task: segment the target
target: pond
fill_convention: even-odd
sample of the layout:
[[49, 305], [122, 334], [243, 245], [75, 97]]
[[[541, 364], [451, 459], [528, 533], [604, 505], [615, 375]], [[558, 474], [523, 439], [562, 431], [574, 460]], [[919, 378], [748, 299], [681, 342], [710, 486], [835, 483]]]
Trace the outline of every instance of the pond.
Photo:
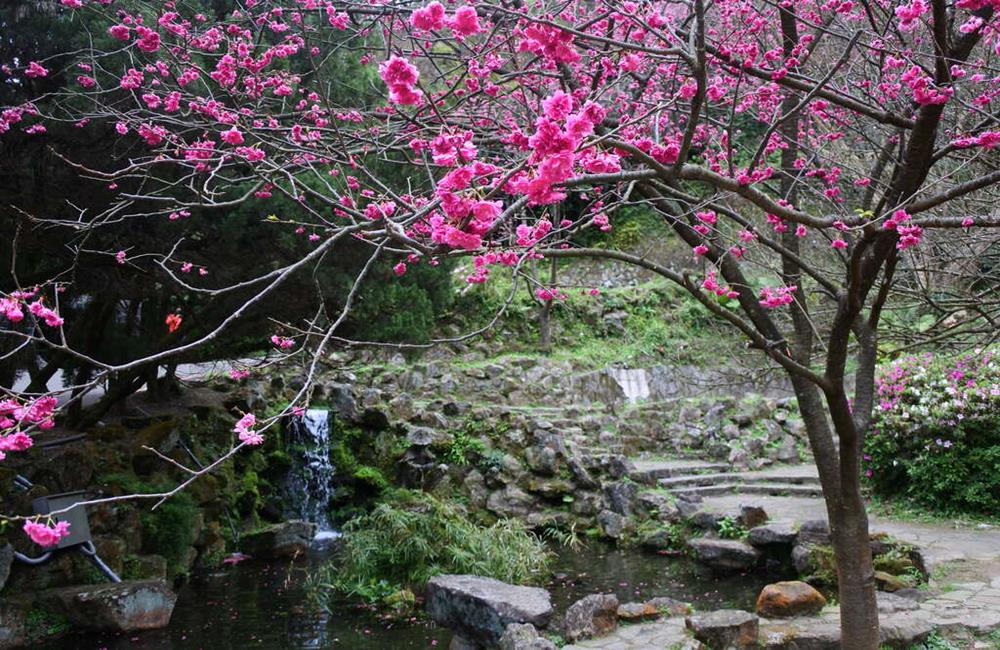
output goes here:
[[[204, 648], [214, 650], [252, 647], [291, 649], [348, 648], [359, 650], [384, 650], [400, 648], [447, 648], [452, 634], [424, 620], [384, 621], [365, 608], [345, 604], [326, 614], [309, 609], [303, 583], [309, 568], [325, 558], [319, 553], [297, 562], [268, 563], [248, 561], [192, 581], [183, 586], [168, 629], [123, 635], [73, 634], [36, 646], [45, 650]], [[559, 612], [578, 598], [593, 593], [615, 593], [621, 602], [638, 601], [661, 595], [690, 602], [700, 609], [724, 607], [751, 608], [762, 585], [781, 577], [758, 573], [721, 578], [713, 577], [689, 560], [614, 548], [596, 542], [577, 549], [559, 548], [549, 588]]]

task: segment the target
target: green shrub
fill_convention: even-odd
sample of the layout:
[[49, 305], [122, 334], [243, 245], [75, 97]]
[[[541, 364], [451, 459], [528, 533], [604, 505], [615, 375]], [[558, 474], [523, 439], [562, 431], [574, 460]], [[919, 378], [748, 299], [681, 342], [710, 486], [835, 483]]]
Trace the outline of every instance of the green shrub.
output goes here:
[[186, 492], [179, 492], [154, 510], [144, 511], [140, 516], [143, 527], [144, 546], [149, 552], [161, 555], [166, 559], [171, 573], [178, 570], [188, 548], [194, 543], [196, 534], [195, 523], [198, 512], [198, 508], [193, 498]]
[[311, 577], [312, 592], [322, 600], [334, 594], [378, 601], [407, 588], [418, 590], [434, 575], [446, 573], [465, 573], [491, 577], [511, 583], [536, 582], [547, 567], [552, 557], [541, 540], [515, 520], [502, 520], [491, 526], [480, 526], [471, 521], [466, 513], [427, 494], [400, 490], [370, 513], [355, 518], [345, 525], [342, 549], [335, 560], [327, 564]]
[[724, 539], [745, 539], [748, 535], [748, 530], [744, 527], [734, 518], [730, 516], [726, 516], [719, 520], [717, 524], [717, 530], [720, 537]]
[[878, 404], [865, 448], [865, 474], [876, 492], [886, 496], [902, 495], [924, 506], [944, 511], [1000, 512], [1000, 360], [997, 348], [956, 356], [926, 354], [901, 360], [883, 370], [878, 379]]

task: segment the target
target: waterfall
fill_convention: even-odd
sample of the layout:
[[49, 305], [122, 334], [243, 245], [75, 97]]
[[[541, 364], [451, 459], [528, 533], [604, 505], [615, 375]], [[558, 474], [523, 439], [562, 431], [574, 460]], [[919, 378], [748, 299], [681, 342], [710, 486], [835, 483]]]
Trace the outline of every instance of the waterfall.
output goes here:
[[317, 539], [328, 539], [340, 535], [333, 529], [328, 516], [328, 505], [333, 495], [332, 481], [336, 470], [330, 460], [330, 411], [323, 409], [309, 409], [301, 416], [294, 416], [289, 419], [286, 431], [291, 448], [293, 466], [286, 479], [286, 511], [289, 516], [317, 524]]
[[619, 368], [614, 367], [609, 369], [611, 375], [621, 388], [628, 402], [632, 404], [648, 398], [650, 394], [650, 389], [647, 380], [647, 375], [646, 370], [641, 368], [637, 369]]

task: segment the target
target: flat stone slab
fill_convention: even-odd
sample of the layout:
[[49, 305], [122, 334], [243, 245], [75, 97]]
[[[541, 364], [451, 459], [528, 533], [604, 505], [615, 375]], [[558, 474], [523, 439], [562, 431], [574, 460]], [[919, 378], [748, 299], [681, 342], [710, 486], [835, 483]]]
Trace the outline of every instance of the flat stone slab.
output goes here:
[[751, 568], [759, 563], [763, 556], [761, 551], [741, 541], [712, 538], [697, 538], [688, 541], [689, 547], [693, 550], [698, 561], [716, 570], [742, 571]]
[[549, 591], [539, 588], [513, 585], [490, 578], [471, 575], [442, 575], [431, 578], [426, 587], [426, 611], [435, 622], [454, 631], [464, 638], [491, 647], [497, 645], [507, 625], [514, 623], [529, 623], [537, 627], [545, 627], [553, 612]]
[[42, 601], [66, 616], [74, 626], [84, 629], [118, 631], [123, 632], [163, 628], [168, 625], [177, 597], [162, 580], [132, 581], [54, 589], [42, 594]]

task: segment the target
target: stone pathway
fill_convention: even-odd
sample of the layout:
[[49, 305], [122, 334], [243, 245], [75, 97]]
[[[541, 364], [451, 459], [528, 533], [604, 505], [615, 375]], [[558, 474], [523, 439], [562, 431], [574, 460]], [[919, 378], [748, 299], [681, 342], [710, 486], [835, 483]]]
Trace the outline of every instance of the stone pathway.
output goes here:
[[[1000, 563], [1000, 527], [994, 526], [980, 529], [967, 527], [962, 528], [941, 524], [909, 522], [871, 516], [870, 527], [872, 532], [885, 532], [900, 540], [913, 544], [919, 547], [930, 569], [945, 562], [964, 561]], [[706, 497], [701, 503], [702, 510], [726, 513], [738, 513], [741, 505], [750, 504], [762, 506], [774, 522], [796, 523], [816, 519], [827, 519], [825, 506], [821, 498], [737, 494]], [[1000, 565], [995, 569], [1000, 576]]]
[[[667, 489], [678, 496], [702, 496], [699, 510], [737, 516], [742, 505], [762, 506], [772, 521], [799, 524], [805, 521], [827, 518], [816, 468], [813, 464], [776, 465], [757, 471], [734, 472], [729, 464], [673, 459], [667, 460], [635, 460], [631, 477], [638, 482]], [[1000, 527], [961, 528], [945, 524], [908, 522], [871, 516], [871, 532], [883, 532], [919, 547], [930, 568], [945, 562], [964, 561], [986, 562], [996, 565], [987, 577], [1000, 576]]]
[[[946, 583], [946, 578], [933, 585], [923, 603], [883, 592], [878, 595], [883, 642], [905, 647], [936, 630], [946, 634], [968, 632], [981, 635], [1000, 630], [1000, 526], [967, 527], [950, 526], [946, 523], [918, 523], [871, 516], [871, 531], [885, 533], [919, 547], [930, 571], [944, 563], [957, 562], [950, 568], [960, 575], [974, 575], [979, 582]], [[827, 519], [814, 465], [774, 466], [757, 472], [733, 472], [728, 464], [680, 460], [654, 461], [634, 461], [633, 480], [673, 492], [676, 496], [693, 495], [701, 497], [697, 511], [736, 516], [744, 505], [762, 506], [773, 523], [788, 523], [794, 527], [808, 520]], [[834, 604], [815, 616], [781, 620], [760, 619], [759, 639], [762, 647], [775, 650], [794, 648], [839, 648], [840, 608]], [[605, 650], [686, 649], [700, 647], [687, 633], [683, 617], [673, 617], [656, 622], [623, 626], [608, 636], [567, 646], [566, 650], [600, 649]], [[993, 641], [976, 643], [969, 648], [992, 648]]]
[[[883, 643], [905, 646], [924, 637], [934, 630], [947, 634], [970, 631], [981, 636], [1000, 629], [1000, 577], [988, 582], [977, 582], [952, 585], [952, 589], [919, 603], [890, 594], [879, 594], [880, 623]], [[792, 648], [839, 648], [839, 606], [828, 606], [819, 615], [779, 620], [760, 619], [759, 636], [761, 647], [773, 650], [786, 650]], [[687, 635], [683, 618], [675, 617], [652, 623], [622, 626], [610, 635], [565, 646], [563, 650], [649, 650], [653, 648], [667, 650], [697, 648], [697, 644]], [[991, 641], [968, 647], [989, 650]]]

